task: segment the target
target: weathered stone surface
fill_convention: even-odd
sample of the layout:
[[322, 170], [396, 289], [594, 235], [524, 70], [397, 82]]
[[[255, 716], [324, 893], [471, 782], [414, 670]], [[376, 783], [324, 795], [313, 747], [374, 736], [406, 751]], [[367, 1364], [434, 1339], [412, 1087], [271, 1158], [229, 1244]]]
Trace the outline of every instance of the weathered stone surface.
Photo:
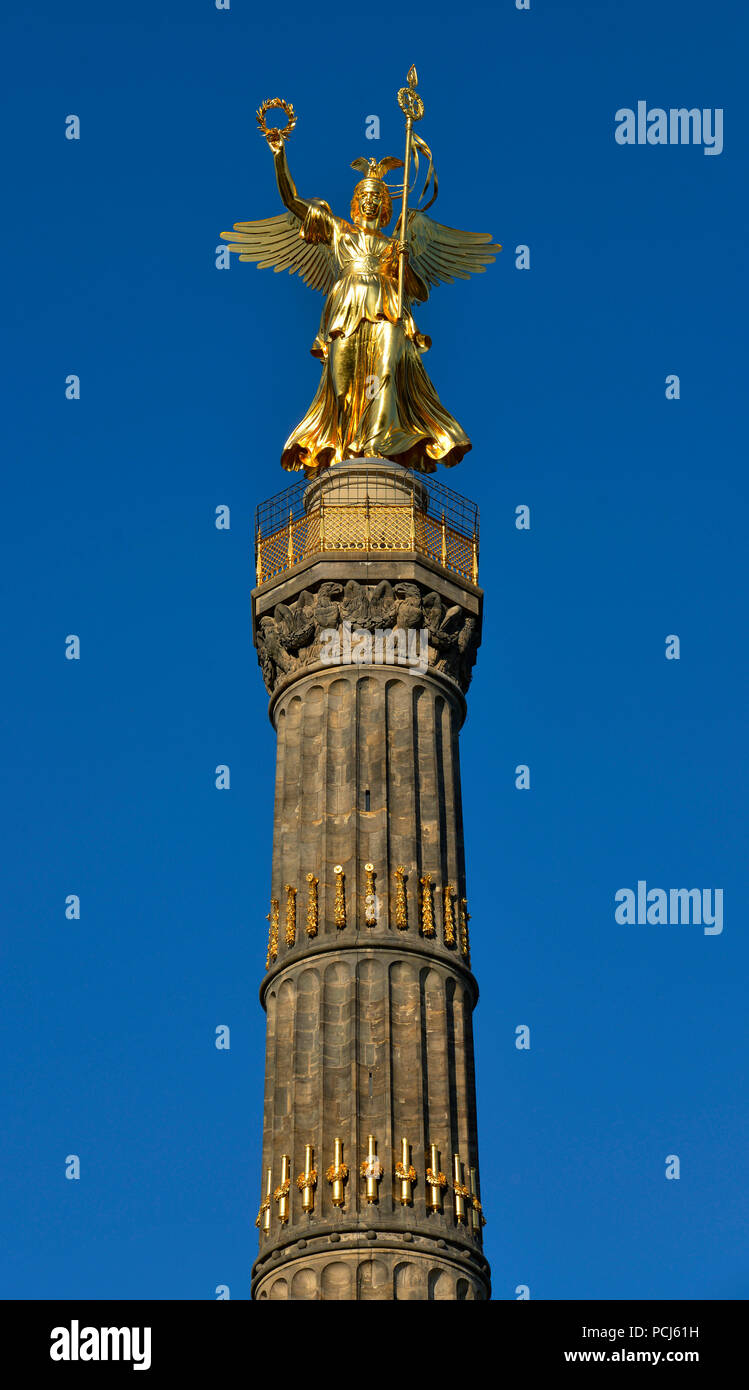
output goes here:
[[387, 1237], [379, 1237], [376, 1251], [367, 1247], [366, 1239], [356, 1240], [356, 1245], [347, 1249], [343, 1240], [325, 1252], [305, 1252], [303, 1257], [285, 1262], [281, 1268], [266, 1272], [258, 1269], [253, 1285], [253, 1298], [257, 1300], [322, 1301], [483, 1301], [489, 1297], [487, 1280], [478, 1270], [466, 1267], [465, 1263], [446, 1259], [443, 1252], [406, 1244], [401, 1248], [387, 1245]]
[[[288, 884], [297, 889], [297, 932], [293, 947], [279, 932], [278, 962], [304, 953], [315, 943], [329, 937], [343, 942], [392, 940], [405, 941], [427, 953], [468, 961], [460, 940], [459, 921], [467, 895], [459, 780], [458, 735], [463, 716], [462, 698], [433, 675], [369, 668], [347, 668], [303, 677], [275, 698], [273, 714], [278, 744], [271, 897], [277, 899], [283, 927]], [[307, 937], [308, 873], [317, 877], [318, 926], [316, 938]], [[423, 936], [421, 879], [430, 875], [434, 936]], [[345, 929], [336, 924], [336, 865], [344, 870]], [[375, 899], [371, 912], [375, 925], [367, 925], [367, 864], [373, 865]], [[407, 912], [405, 924], [398, 923], [398, 868], [402, 869]], [[443, 891], [448, 884], [452, 890], [453, 940]]]
[[374, 649], [378, 632], [384, 650], [392, 652], [391, 663], [395, 664], [400, 653], [403, 664], [409, 652], [421, 652], [421, 632], [425, 633], [428, 665], [452, 678], [463, 692], [468, 689], [480, 639], [479, 617], [460, 603], [448, 604], [436, 589], [422, 583], [382, 579], [375, 583], [363, 583], [353, 578], [345, 582], [321, 580], [313, 591], [306, 587], [290, 603], [277, 601], [271, 611], [259, 611], [256, 633], [258, 659], [267, 689], [271, 694], [286, 677], [317, 668], [331, 647], [330, 633], [337, 633], [341, 651], [347, 641], [360, 653], [370, 643]]
[[[457, 1222], [451, 1184], [444, 1193], [443, 1212], [429, 1211], [426, 1175], [432, 1142], [439, 1148], [441, 1167], [451, 1179], [453, 1154], [459, 1153], [467, 1171], [478, 1164], [471, 1021], [475, 991], [469, 978], [439, 961], [421, 962], [419, 953], [342, 948], [288, 964], [267, 985], [265, 1001], [268, 1014], [267, 1075], [272, 1094], [266, 1112], [263, 1163], [279, 1179], [281, 1154], [289, 1154], [293, 1178], [304, 1168], [305, 1145], [313, 1144], [318, 1175], [314, 1213], [303, 1212], [301, 1194], [292, 1183], [289, 1222], [281, 1226], [274, 1209], [269, 1234], [261, 1238], [261, 1260], [255, 1271], [258, 1280], [269, 1252], [287, 1249], [303, 1238], [310, 1248], [334, 1229], [354, 1236], [370, 1230], [413, 1235], [436, 1250], [435, 1241], [443, 1238], [459, 1256], [480, 1257], [481, 1231]], [[325, 1173], [336, 1137], [342, 1140], [349, 1170], [343, 1208], [334, 1206]], [[365, 1180], [358, 1175], [370, 1134], [376, 1136], [383, 1173], [376, 1204], [367, 1203]], [[401, 1139], [407, 1138], [416, 1175], [412, 1204], [401, 1206], [393, 1165], [401, 1157]], [[483, 1259], [475, 1273], [473, 1297], [488, 1297], [488, 1270]]]
[[[278, 945], [260, 988], [267, 1018], [262, 1192], [268, 1168], [277, 1187], [284, 1153], [291, 1160], [290, 1219], [282, 1225], [275, 1200], [253, 1273], [253, 1298], [264, 1300], [469, 1300], [489, 1297], [489, 1277], [478, 1216], [458, 1221], [452, 1159], [459, 1154], [466, 1184], [478, 1163], [472, 1024], [478, 992], [469, 959], [458, 739], [465, 712], [464, 694], [480, 633], [481, 593], [472, 584], [430, 570], [423, 558], [396, 557], [371, 563], [327, 554], [255, 592], [253, 607], [259, 654], [271, 695], [270, 712], [278, 736], [271, 896], [279, 905]], [[427, 670], [375, 663], [328, 667], [320, 661], [319, 634], [346, 621], [372, 632], [391, 625], [408, 632], [423, 624], [430, 636]], [[360, 1165], [367, 1156], [367, 1135], [374, 1135], [383, 1170], [376, 1203], [368, 1202]], [[343, 1207], [334, 1205], [326, 1174], [339, 1138], [349, 1170]], [[426, 1175], [433, 1143], [447, 1179], [442, 1212], [430, 1211]], [[314, 1212], [304, 1212], [296, 1178], [304, 1169], [305, 1145], [313, 1145], [317, 1176]], [[394, 1167], [406, 1138], [416, 1176], [410, 1205], [402, 1205]], [[296, 889], [296, 933], [291, 944], [286, 935], [287, 885]], [[315, 934], [309, 935], [309, 873], [318, 880]]]

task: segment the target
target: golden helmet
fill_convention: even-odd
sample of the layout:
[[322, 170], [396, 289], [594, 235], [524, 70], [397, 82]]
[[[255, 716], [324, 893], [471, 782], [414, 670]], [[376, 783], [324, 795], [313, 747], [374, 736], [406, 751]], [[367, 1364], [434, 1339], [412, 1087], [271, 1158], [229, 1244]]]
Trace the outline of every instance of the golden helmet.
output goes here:
[[351, 202], [351, 215], [353, 220], [358, 220], [360, 201], [366, 192], [377, 192], [382, 199], [379, 221], [381, 226], [387, 225], [392, 218], [393, 210], [391, 191], [382, 176], [392, 168], [403, 167], [403, 161], [393, 156], [387, 156], [378, 161], [373, 158], [358, 157], [350, 166], [359, 172], [364, 173], [365, 177], [358, 182], [354, 189]]

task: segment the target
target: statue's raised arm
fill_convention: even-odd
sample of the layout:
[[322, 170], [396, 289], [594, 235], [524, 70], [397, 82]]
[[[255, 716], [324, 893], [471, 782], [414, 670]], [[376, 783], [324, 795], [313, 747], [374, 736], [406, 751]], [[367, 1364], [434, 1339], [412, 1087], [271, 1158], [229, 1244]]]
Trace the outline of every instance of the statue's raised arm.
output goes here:
[[310, 204], [307, 200], [300, 198], [290, 172], [285, 151], [285, 143], [280, 136], [268, 135], [267, 141], [274, 154], [274, 162], [277, 184], [283, 203], [292, 214], [303, 223], [307, 215]]
[[332, 287], [335, 278], [331, 253], [329, 229], [323, 225], [327, 218], [332, 218], [329, 206], [321, 200], [300, 198], [291, 175], [285, 153], [285, 141], [297, 120], [289, 104], [279, 102], [290, 116], [286, 130], [267, 129], [262, 118], [271, 104], [264, 103], [257, 115], [266, 140], [273, 153], [276, 178], [281, 198], [288, 211], [266, 219], [235, 223], [232, 232], [222, 232], [221, 237], [229, 242], [229, 251], [238, 254], [240, 261], [256, 262], [259, 267], [299, 274], [308, 286], [327, 294]]

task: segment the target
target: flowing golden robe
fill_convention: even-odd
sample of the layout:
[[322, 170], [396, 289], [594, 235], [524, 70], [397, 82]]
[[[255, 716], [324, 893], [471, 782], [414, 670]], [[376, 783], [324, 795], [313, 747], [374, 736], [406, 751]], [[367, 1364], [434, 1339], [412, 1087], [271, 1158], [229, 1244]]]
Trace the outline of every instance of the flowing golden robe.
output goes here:
[[325, 303], [318, 332], [311, 350], [324, 363], [320, 383], [308, 412], [286, 442], [281, 459], [284, 468], [312, 473], [347, 457], [385, 457], [420, 471], [435, 472], [437, 461], [452, 467], [471, 447], [469, 438], [441, 403], [420, 359], [431, 344], [429, 338], [418, 331], [410, 310], [412, 298], [427, 298], [428, 291], [410, 267], [406, 276], [404, 313], [399, 321], [397, 301], [398, 260], [395, 241], [384, 234], [355, 226], [333, 216], [324, 204], [310, 205], [301, 233], [305, 241], [330, 246], [336, 278]]

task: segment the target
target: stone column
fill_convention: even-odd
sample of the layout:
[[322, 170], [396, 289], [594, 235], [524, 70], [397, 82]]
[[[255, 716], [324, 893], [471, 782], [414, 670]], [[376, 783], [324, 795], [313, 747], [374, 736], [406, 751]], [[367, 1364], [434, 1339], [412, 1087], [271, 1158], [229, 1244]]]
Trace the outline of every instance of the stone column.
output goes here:
[[[465, 696], [480, 634], [481, 590], [427, 551], [428, 503], [423, 484], [392, 463], [368, 461], [333, 468], [305, 491], [309, 543], [302, 558], [253, 591], [254, 630], [278, 742], [269, 943], [261, 999], [267, 1012], [266, 1084], [261, 1197], [271, 1171], [270, 1213], [260, 1209], [260, 1252], [253, 1270], [254, 1299], [487, 1299], [489, 1268], [483, 1254], [477, 1174], [479, 1169], [471, 1017], [479, 993], [470, 966], [458, 741], [466, 711]], [[337, 1190], [326, 1176], [338, 1150], [349, 1173]], [[296, 1180], [309, 1166], [312, 1146], [317, 1185], [301, 1189]], [[289, 1194], [280, 1191], [285, 1157], [291, 1162]]]

